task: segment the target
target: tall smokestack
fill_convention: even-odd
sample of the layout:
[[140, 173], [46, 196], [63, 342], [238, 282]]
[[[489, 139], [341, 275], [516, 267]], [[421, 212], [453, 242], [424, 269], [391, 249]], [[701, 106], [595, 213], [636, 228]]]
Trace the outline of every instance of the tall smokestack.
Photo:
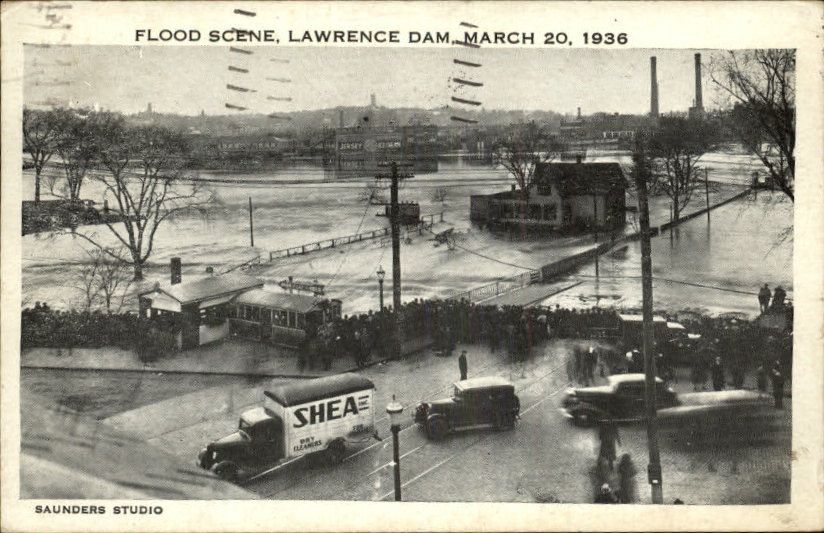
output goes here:
[[655, 56], [651, 56], [650, 59], [651, 91], [651, 103], [650, 114], [652, 118], [658, 118], [659, 112], [658, 92], [657, 75], [657, 60]]
[[182, 278], [181, 257], [172, 257], [170, 261], [171, 277], [171, 283], [172, 285], [181, 283]]
[[581, 120], [581, 107], [577, 107], [577, 119]]
[[339, 128], [344, 128], [344, 111], [345, 110], [341, 109], [339, 111]]
[[695, 59], [695, 106], [696, 110], [700, 111], [703, 109], [702, 96], [702, 85], [701, 62], [701, 53], [696, 53], [694, 57]]

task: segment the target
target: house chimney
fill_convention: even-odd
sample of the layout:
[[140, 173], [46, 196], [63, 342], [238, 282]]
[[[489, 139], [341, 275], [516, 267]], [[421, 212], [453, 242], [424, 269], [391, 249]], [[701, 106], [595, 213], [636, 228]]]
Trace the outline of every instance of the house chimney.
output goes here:
[[514, 192], [516, 191], [516, 186], [515, 184], [511, 184], [511, 191]]
[[694, 57], [695, 63], [695, 106], [698, 111], [703, 110], [702, 95], [702, 83], [701, 60], [701, 53], [696, 53]]
[[341, 109], [339, 111], [339, 128], [344, 128], [344, 111], [345, 110]]
[[171, 277], [171, 283], [172, 285], [181, 283], [182, 278], [181, 269], [181, 257], [172, 257], [170, 261]]
[[582, 162], [582, 156], [579, 154], [577, 154], [576, 157], [576, 162], [577, 164], [581, 164]]
[[650, 59], [651, 91], [651, 101], [650, 116], [653, 118], [658, 118], [659, 112], [658, 92], [657, 75], [657, 60], [655, 56], [651, 56]]

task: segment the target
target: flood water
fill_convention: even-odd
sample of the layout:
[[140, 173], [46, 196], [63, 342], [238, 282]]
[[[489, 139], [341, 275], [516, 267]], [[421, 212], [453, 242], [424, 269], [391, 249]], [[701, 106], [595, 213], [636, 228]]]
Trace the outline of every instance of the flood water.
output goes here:
[[[372, 179], [330, 182], [319, 166], [299, 165], [281, 169], [250, 172], [200, 172], [200, 179], [213, 180], [205, 184], [219, 202], [206, 217], [191, 215], [177, 217], [159, 228], [146, 272], [147, 279], [166, 279], [170, 257], [183, 257], [184, 279], [202, 278], [208, 266], [219, 272], [271, 251], [385, 227], [387, 222], [381, 206], [368, 206], [360, 197]], [[402, 247], [404, 297], [443, 297], [554, 261], [560, 252], [549, 248], [585, 243], [513, 242], [469, 226], [469, 196], [506, 190], [511, 182], [504, 171], [461, 159], [441, 159], [437, 173], [421, 174], [401, 183], [401, 200], [420, 202], [422, 214], [447, 210], [446, 221], [462, 239], [463, 250], [436, 246], [429, 235], [413, 235]], [[792, 242], [775, 245], [777, 233], [792, 222], [792, 204], [762, 205], [765, 193], [753, 205], [741, 202], [713, 211], [711, 225], [700, 217], [674, 230], [673, 247], [664, 236], [654, 240], [653, 265], [659, 278], [690, 280], [752, 293], [762, 283], [791, 285]], [[297, 279], [318, 280], [331, 286], [330, 296], [344, 300], [344, 312], [364, 311], [375, 306], [375, 271], [392, 263], [388, 242], [372, 241], [361, 246], [355, 245], [277, 263], [256, 273], [271, 283], [293, 275]], [[24, 304], [47, 300], [53, 307], [76, 307], [82, 296], [76, 281], [78, 264], [87, 259], [88, 243], [76, 236], [28, 235], [22, 238]], [[575, 279], [583, 284], [554, 298], [553, 302], [581, 305], [636, 305], [636, 279], [619, 277], [639, 275], [637, 243], [629, 245], [625, 257], [602, 258], [599, 282], [592, 282], [593, 268], [583, 268]], [[656, 299], [669, 306], [757, 309], [755, 297], [692, 287], [683, 295], [685, 286], [656, 284]], [[709, 179], [727, 184], [725, 190], [711, 193], [714, 201], [734, 195], [750, 178], [759, 163], [739, 151], [708, 153], [701, 159], [711, 170]], [[627, 167], [631, 159], [627, 152], [590, 151], [586, 161], [615, 161]], [[651, 215], [654, 226], [668, 220], [667, 198], [651, 198]], [[78, 228], [106, 246], [117, 242], [104, 225]], [[102, 202], [99, 185], [91, 180], [80, 196]], [[33, 193], [33, 177], [28, 170], [23, 173], [23, 196], [28, 199]], [[254, 205], [254, 247], [250, 246], [249, 199]], [[445, 187], [449, 193], [443, 203], [432, 198], [436, 187]], [[702, 208], [703, 198], [694, 198], [687, 212]]]
[[[793, 238], [783, 235], [792, 222], [792, 203], [779, 193], [761, 192], [755, 198], [736, 201], [711, 211], [710, 217], [700, 216], [652, 239], [653, 292], [655, 308], [673, 311], [688, 309], [713, 313], [737, 311], [757, 316], [759, 309], [756, 294], [763, 283], [769, 283], [771, 290], [780, 284], [792, 298]], [[641, 306], [640, 243], [634, 241], [599, 259], [599, 277], [595, 277], [594, 263], [553, 283], [559, 289], [579, 281], [580, 285], [545, 300], [543, 304], [573, 307], [588, 307], [594, 305], [634, 308]]]

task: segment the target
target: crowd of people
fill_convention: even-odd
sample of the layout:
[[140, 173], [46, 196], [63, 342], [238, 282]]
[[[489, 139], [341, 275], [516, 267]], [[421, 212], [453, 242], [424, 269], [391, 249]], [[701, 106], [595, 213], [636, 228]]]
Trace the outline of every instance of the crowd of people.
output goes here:
[[[352, 357], [359, 366], [366, 365], [371, 359], [388, 357], [399, 350], [400, 339], [427, 339], [437, 355], [451, 356], [458, 344], [484, 344], [492, 352], [518, 361], [530, 357], [534, 346], [549, 338], [602, 339], [614, 338], [619, 328], [619, 311], [605, 308], [575, 309], [548, 307], [498, 306], [473, 303], [467, 300], [416, 299], [403, 304], [398, 321], [399, 335], [394, 334], [395, 315], [390, 307], [379, 312], [344, 316], [311, 332], [301, 351], [301, 366], [313, 368], [318, 362], [328, 369], [335, 358]], [[677, 380], [673, 367], [677, 364], [691, 365], [691, 377], [696, 390], [706, 389], [710, 377], [714, 388], [730, 386], [741, 389], [746, 371], [764, 367], [767, 377], [776, 367], [784, 376], [791, 370], [792, 330], [778, 331], [765, 330], [753, 322], [734, 317], [710, 317], [705, 315], [692, 314], [683, 316], [669, 316], [668, 320], [678, 319], [686, 328], [682, 334], [655, 344], [659, 375], [666, 380]], [[602, 376], [615, 373], [643, 371], [643, 360], [639, 346], [618, 344], [612, 349], [591, 348], [575, 354], [575, 375], [578, 382], [594, 381], [596, 372]], [[679, 360], [679, 351], [688, 357]]]

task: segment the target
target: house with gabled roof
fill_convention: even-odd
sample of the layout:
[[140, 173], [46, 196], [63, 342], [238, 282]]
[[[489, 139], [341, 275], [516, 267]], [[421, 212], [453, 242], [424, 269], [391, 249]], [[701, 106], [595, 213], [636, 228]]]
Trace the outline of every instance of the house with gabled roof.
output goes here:
[[536, 165], [533, 182], [526, 191], [517, 190], [513, 184], [512, 190], [488, 195], [473, 195], [470, 200], [470, 218], [474, 223], [494, 227], [525, 227], [529, 229], [560, 231], [586, 231], [597, 230], [608, 231], [621, 228], [625, 223], [626, 202], [625, 198], [627, 183], [619, 163], [583, 163], [579, 157], [575, 163], [540, 163]]

